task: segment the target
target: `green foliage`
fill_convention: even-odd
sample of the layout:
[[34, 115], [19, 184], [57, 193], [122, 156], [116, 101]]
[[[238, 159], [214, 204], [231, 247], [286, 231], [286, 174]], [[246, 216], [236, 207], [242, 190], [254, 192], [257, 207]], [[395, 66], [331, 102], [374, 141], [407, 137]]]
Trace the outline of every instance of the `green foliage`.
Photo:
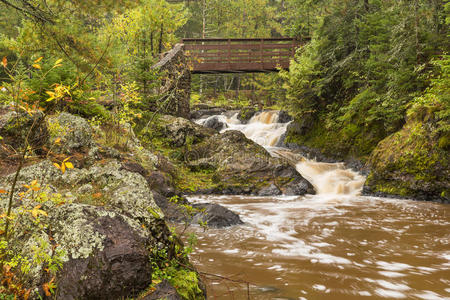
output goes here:
[[[174, 258], [170, 258], [166, 250], [165, 249], [159, 250], [153, 250], [151, 260], [153, 273], [152, 278], [153, 285], [160, 283], [163, 279], [167, 279], [171, 284], [184, 299], [189, 300], [205, 299], [203, 293], [199, 286], [199, 275], [188, 266], [185, 262], [195, 246], [196, 240], [195, 235], [191, 235], [188, 240], [189, 245], [186, 247], [179, 245], [176, 246], [176, 254]], [[171, 239], [175, 239], [174, 235]]]
[[[400, 129], [405, 123], [407, 111], [416, 102], [426, 100], [417, 98], [427, 87], [436, 70], [430, 62], [436, 55], [445, 51], [448, 42], [441, 1], [430, 2], [425, 0], [405, 1], [353, 0], [339, 1], [329, 0], [318, 3], [311, 1], [292, 1], [287, 2], [305, 7], [306, 11], [298, 14], [307, 14], [309, 21], [301, 20], [293, 27], [294, 31], [301, 33], [310, 32], [313, 38], [310, 44], [297, 52], [296, 60], [291, 64], [290, 72], [281, 74], [287, 81], [288, 97], [283, 103], [291, 112], [299, 122], [310, 123], [310, 130], [324, 123], [334, 142], [330, 142], [332, 148], [341, 148], [343, 157], [351, 153], [361, 156], [369, 154], [380, 140]], [[324, 148], [330, 152], [334, 152], [310, 134], [310, 139], [297, 137], [310, 146]], [[327, 9], [320, 8], [316, 11], [310, 9], [327, 4]], [[449, 94], [441, 89], [437, 94]]]

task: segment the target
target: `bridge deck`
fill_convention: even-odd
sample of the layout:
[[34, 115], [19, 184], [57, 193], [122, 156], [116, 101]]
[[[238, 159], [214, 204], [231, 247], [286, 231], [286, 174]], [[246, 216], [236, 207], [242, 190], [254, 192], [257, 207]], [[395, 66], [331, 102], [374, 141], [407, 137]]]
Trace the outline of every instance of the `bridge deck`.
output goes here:
[[208, 39], [183, 39], [184, 46], [193, 73], [240, 73], [263, 72], [275, 72], [281, 69], [289, 69], [290, 59], [294, 57], [295, 49], [302, 44], [297, 40], [292, 38], [271, 38], [261, 39], [257, 38], [247, 39], [222, 39], [218, 38]]

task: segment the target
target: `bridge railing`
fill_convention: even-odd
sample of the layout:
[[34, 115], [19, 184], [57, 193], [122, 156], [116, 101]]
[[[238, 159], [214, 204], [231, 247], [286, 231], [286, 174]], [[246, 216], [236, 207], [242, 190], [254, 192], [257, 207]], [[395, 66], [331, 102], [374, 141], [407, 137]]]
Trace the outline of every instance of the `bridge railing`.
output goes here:
[[221, 73], [228, 72], [232, 73], [241, 72], [264, 72], [277, 71], [279, 68], [288, 69], [290, 60], [295, 55], [295, 49], [302, 44], [294, 38], [261, 38], [239, 39], [223, 39], [219, 38], [201, 39], [190, 38], [188, 39], [183, 39], [184, 48], [189, 60], [193, 73]]

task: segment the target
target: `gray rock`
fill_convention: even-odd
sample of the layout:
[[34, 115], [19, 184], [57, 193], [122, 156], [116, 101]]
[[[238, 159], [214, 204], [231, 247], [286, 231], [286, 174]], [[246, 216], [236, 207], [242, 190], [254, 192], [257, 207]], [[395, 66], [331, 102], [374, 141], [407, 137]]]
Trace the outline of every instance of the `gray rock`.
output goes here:
[[45, 144], [48, 138], [48, 132], [47, 127], [44, 121], [44, 115], [41, 111], [35, 112], [31, 115], [23, 111], [17, 112], [10, 110], [5, 110], [0, 115], [0, 134], [3, 138], [3, 142], [11, 146], [16, 149], [20, 147], [24, 146], [26, 138], [28, 137], [28, 142], [35, 151]]
[[[78, 150], [87, 149], [94, 145], [93, 138], [93, 131], [89, 123], [83, 118], [63, 112], [56, 116], [49, 118], [47, 121], [50, 135], [50, 139], [49, 141], [52, 151], [61, 153], [70, 154]], [[60, 143], [54, 143], [58, 138]]]
[[141, 299], [139, 300], [162, 300], [160, 299], [169, 300], [183, 300], [183, 299], [178, 293], [174, 287], [169, 283], [167, 279], [165, 279], [155, 287], [156, 289], [155, 291]]
[[211, 116], [213, 117], [209, 117], [203, 124], [203, 126], [209, 128], [213, 129], [217, 131], [220, 131], [226, 128], [227, 128], [227, 124], [225, 122], [221, 121], [219, 117], [217, 116]]
[[188, 120], [183, 118], [179, 118], [171, 116], [166, 115], [161, 117], [160, 122], [164, 123], [163, 124], [162, 133], [165, 138], [169, 139], [172, 146], [179, 147], [186, 145], [188, 137], [190, 138], [192, 143], [197, 143], [201, 141], [205, 138], [210, 136], [216, 133], [213, 129], [206, 128]]
[[208, 227], [218, 228], [229, 227], [229, 226], [243, 224], [240, 218], [237, 214], [226, 208], [217, 204], [212, 204], [206, 203], [208, 204], [194, 204], [193, 206], [194, 208], [202, 210], [202, 212], [196, 214], [193, 219], [191, 223], [207, 222]]
[[[213, 191], [222, 194], [259, 194], [259, 192], [266, 193], [270, 190], [275, 190], [270, 186], [274, 185], [283, 192], [286, 188], [289, 193], [299, 192], [298, 195], [302, 195], [306, 192], [314, 192], [312, 185], [308, 185], [309, 189], [292, 189], [292, 182], [299, 183], [299, 180], [305, 180], [288, 161], [278, 158], [273, 157], [261, 146], [246, 138], [244, 134], [238, 131], [229, 131], [212, 136], [201, 143], [193, 147], [192, 150], [196, 155], [197, 160], [193, 160], [188, 163], [190, 167], [208, 166], [209, 170], [214, 170], [214, 175], [213, 180], [218, 183], [218, 187]], [[246, 182], [245, 188], [241, 183]]]
[[273, 196], [282, 194], [282, 193], [278, 188], [276, 185], [272, 184], [271, 185], [262, 189], [258, 192], [258, 196]]
[[288, 114], [289, 113], [283, 110], [282, 110], [279, 112], [278, 123], [287, 123], [291, 121], [292, 121], [293, 118]]
[[211, 116], [218, 115], [222, 114], [223, 113], [227, 111], [223, 108], [211, 107], [212, 108], [205, 107], [207, 108], [201, 108], [191, 112], [190, 117], [190, 119], [195, 120], [200, 119]]

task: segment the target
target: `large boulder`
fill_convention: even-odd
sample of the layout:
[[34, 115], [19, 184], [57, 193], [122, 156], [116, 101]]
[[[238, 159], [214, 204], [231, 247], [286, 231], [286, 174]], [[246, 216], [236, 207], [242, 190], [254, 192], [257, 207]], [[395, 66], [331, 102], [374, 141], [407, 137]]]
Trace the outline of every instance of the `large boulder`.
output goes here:
[[204, 121], [202, 125], [205, 127], [213, 129], [217, 131], [220, 131], [226, 128], [227, 128], [227, 126], [226, 122], [222, 119], [221, 120], [221, 116], [211, 116]]
[[188, 143], [197, 143], [210, 136], [216, 133], [215, 130], [209, 129], [183, 118], [164, 115], [159, 120], [162, 132], [161, 133], [163, 137], [169, 141], [170, 145], [176, 147], [180, 147], [184, 146]]
[[193, 207], [199, 211], [193, 218], [193, 224], [199, 224], [205, 222], [208, 227], [217, 228], [221, 228], [228, 227], [234, 225], [239, 225], [243, 223], [238, 215], [230, 210], [220, 205], [216, 204], [207, 203], [203, 204], [194, 204]]
[[[187, 156], [194, 158], [188, 162], [189, 167], [194, 170], [205, 168], [209, 171], [214, 171], [213, 179], [217, 186], [208, 192], [212, 193], [239, 194], [258, 194], [263, 191], [267, 195], [268, 191], [273, 190], [276, 196], [280, 191], [285, 194], [291, 194], [302, 195], [306, 193], [315, 193], [312, 185], [302, 177], [288, 161], [278, 158], [272, 157], [264, 148], [245, 137], [243, 133], [236, 131], [228, 131], [224, 133], [212, 136], [201, 143], [192, 148], [193, 155]], [[267, 189], [273, 185], [279, 190], [273, 189]], [[301, 187], [295, 190], [294, 187]], [[197, 192], [205, 192], [201, 190]]]
[[[11, 239], [13, 249], [31, 260], [36, 260], [31, 249], [38, 248], [62, 260], [62, 268], [55, 276], [58, 287], [56, 297], [60, 299], [116, 299], [135, 296], [151, 284], [151, 269], [149, 249], [164, 249], [168, 254], [173, 253], [175, 246], [169, 239], [170, 233], [163, 219], [164, 215], [155, 202], [145, 178], [137, 172], [132, 172], [123, 167], [118, 161], [113, 160], [96, 164], [88, 169], [72, 169], [63, 174], [47, 160], [23, 169], [18, 179], [14, 203], [14, 211], [21, 216], [20, 211], [32, 211], [38, 207], [38, 213], [43, 212], [40, 218], [40, 226], [36, 226], [36, 218], [21, 218], [14, 227], [14, 235]], [[52, 279], [43, 270], [47, 267], [44, 262], [34, 264], [26, 280], [27, 287], [40, 290], [42, 295], [42, 285]], [[26, 184], [37, 178], [42, 189], [36, 194], [19, 194], [27, 191]], [[0, 188], [8, 189], [14, 179], [14, 174], [0, 178]], [[6, 194], [0, 194], [1, 207], [6, 207], [7, 199]]]
[[431, 201], [450, 202], [450, 185], [449, 136], [440, 132], [445, 132], [440, 126], [439, 120], [428, 113], [424, 117], [416, 119], [410, 118], [401, 130], [381, 141], [371, 154], [368, 164], [371, 169], [363, 190], [365, 194], [382, 196], [391, 195]]

